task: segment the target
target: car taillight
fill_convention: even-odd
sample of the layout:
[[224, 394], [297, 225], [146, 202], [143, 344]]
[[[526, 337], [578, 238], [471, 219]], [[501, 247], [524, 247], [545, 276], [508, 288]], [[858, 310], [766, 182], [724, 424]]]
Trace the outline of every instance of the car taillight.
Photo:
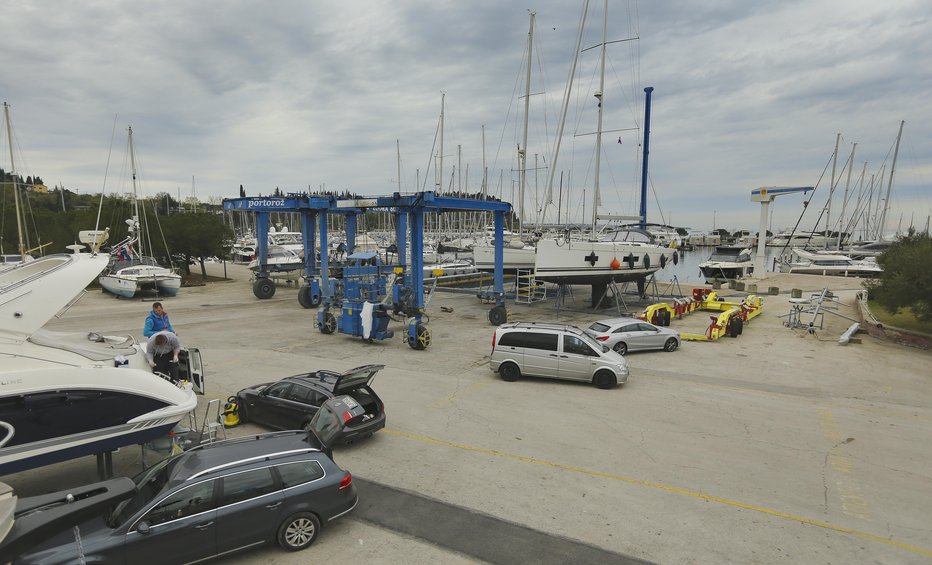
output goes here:
[[345, 423], [349, 421], [353, 418], [352, 414], [348, 411], [344, 411], [342, 415], [343, 422]]
[[609, 338], [609, 336], [600, 336], [596, 338], [598, 342], [599, 341], [601, 342], [603, 341], [607, 341]]
[[349, 488], [352, 484], [352, 476], [350, 472], [347, 472], [343, 479], [341, 481], [339, 485], [339, 491], [343, 491]]
[[494, 354], [495, 344], [496, 346], [497, 331], [493, 331], [492, 340], [492, 351]]
[[384, 413], [385, 409], [384, 408], [384, 403], [380, 401], [378, 405], [379, 405], [379, 411], [382, 413]]

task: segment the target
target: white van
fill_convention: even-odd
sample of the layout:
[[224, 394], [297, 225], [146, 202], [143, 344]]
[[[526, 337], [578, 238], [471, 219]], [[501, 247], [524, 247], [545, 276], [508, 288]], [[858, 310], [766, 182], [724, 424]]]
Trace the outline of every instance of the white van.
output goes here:
[[600, 388], [609, 389], [626, 382], [629, 375], [627, 362], [621, 355], [600, 344], [582, 330], [574, 326], [557, 324], [525, 323], [520, 322], [501, 325], [494, 331], [492, 349], [490, 357], [490, 369], [498, 373], [504, 381], [514, 381], [524, 375], [590, 382]]

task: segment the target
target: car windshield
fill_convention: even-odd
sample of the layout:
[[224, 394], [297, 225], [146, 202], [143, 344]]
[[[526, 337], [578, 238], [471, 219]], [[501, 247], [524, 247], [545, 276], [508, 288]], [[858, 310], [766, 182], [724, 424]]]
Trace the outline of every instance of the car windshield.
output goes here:
[[109, 522], [113, 528], [124, 523], [140, 510], [160, 492], [168, 482], [168, 465], [173, 459], [169, 458], [144, 471], [133, 478], [136, 485], [136, 492], [133, 497], [119, 504], [111, 515]]

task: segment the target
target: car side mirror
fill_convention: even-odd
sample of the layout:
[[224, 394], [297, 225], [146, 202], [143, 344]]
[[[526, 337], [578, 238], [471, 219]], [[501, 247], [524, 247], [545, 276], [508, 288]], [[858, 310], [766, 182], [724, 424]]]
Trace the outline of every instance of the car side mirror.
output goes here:
[[609, 350], [610, 350], [608, 346], [602, 345], [602, 352], [605, 353], [609, 352]]
[[150, 524], [146, 521], [140, 521], [136, 527], [136, 531], [141, 534], [147, 535], [150, 531]]

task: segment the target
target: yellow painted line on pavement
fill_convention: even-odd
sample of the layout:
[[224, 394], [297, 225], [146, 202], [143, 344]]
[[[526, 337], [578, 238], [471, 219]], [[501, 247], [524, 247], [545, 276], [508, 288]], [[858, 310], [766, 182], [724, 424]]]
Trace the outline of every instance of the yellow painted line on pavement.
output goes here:
[[837, 532], [851, 535], [932, 557], [932, 550], [900, 542], [879, 536], [840, 526], [736, 501], [676, 487], [594, 470], [581, 468], [496, 450], [482, 448], [450, 442], [386, 428], [382, 431], [396, 436], [432, 444], [511, 459], [533, 464], [617, 481], [651, 488], [712, 502], [717, 502], [727, 506], [749, 510]]

